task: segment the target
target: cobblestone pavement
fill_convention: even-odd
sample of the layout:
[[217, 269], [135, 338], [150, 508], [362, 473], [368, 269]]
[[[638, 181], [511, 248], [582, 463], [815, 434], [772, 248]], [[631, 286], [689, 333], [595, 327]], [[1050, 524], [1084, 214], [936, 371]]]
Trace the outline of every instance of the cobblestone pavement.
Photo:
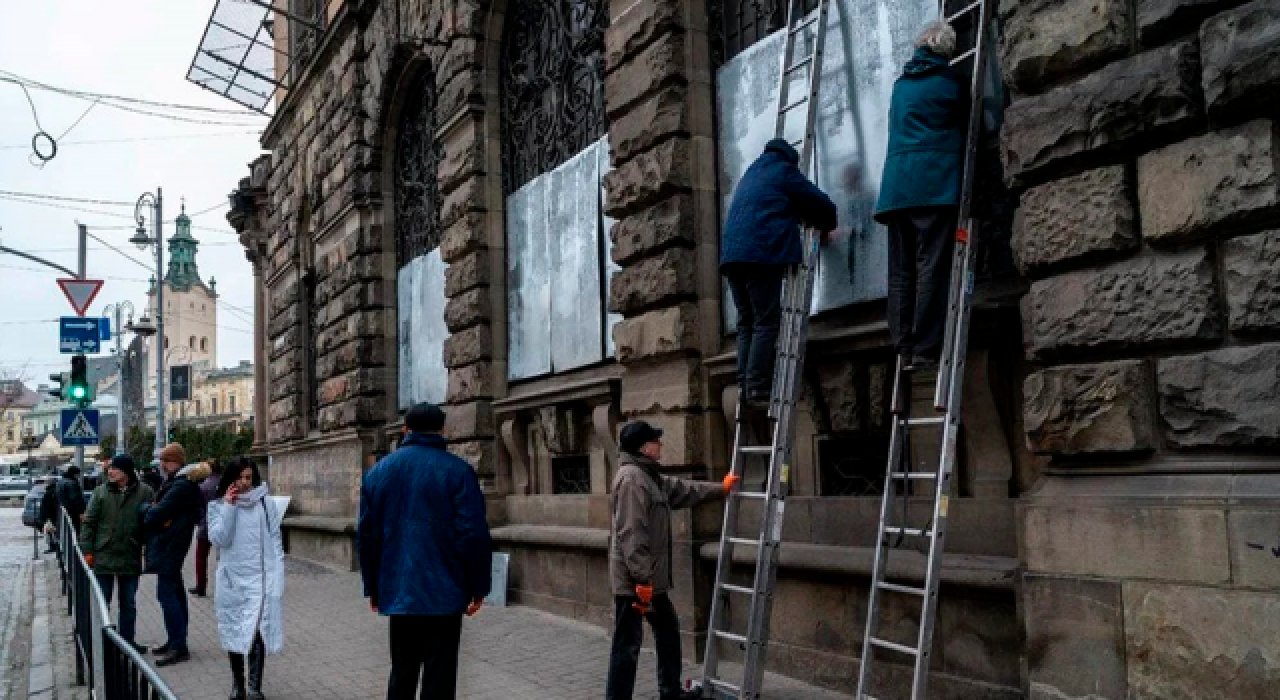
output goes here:
[[[285, 611], [286, 644], [282, 655], [267, 657], [264, 690], [270, 700], [328, 700], [382, 697], [389, 667], [387, 620], [370, 612], [363, 598], [358, 574], [336, 572], [301, 560], [288, 560]], [[573, 700], [602, 697], [610, 641], [602, 629], [515, 605], [506, 609], [489, 607], [464, 623], [459, 695], [463, 700]], [[228, 663], [217, 638], [211, 589], [209, 598], [191, 598], [189, 642], [193, 660], [159, 671], [183, 700], [225, 698], [230, 687]], [[154, 577], [145, 576], [139, 594], [139, 643], [154, 645], [165, 640], [160, 610], [154, 595]], [[779, 677], [771, 677], [766, 683], [769, 698], [780, 700], [831, 700], [844, 697]], [[642, 657], [635, 699], [656, 699], [654, 656], [647, 650]], [[187, 586], [194, 579], [188, 571]]]
[[21, 508], [0, 506], [0, 698], [25, 698], [28, 660], [30, 656], [30, 592], [33, 531], [21, 524]]

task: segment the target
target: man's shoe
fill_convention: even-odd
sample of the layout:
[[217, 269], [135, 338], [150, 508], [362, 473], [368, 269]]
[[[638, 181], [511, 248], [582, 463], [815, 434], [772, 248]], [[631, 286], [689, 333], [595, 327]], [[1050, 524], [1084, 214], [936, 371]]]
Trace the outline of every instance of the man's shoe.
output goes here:
[[159, 646], [153, 647], [150, 652], [158, 656], [162, 656], [170, 652], [170, 646], [167, 642]]
[[205, 590], [197, 587], [192, 588], [188, 589], [188, 593], [198, 597], [206, 597], [206, 594]]
[[56, 555], [57, 551], [58, 550], [54, 549], [48, 549], [44, 550], [45, 555], [46, 554], [55, 553]]
[[229, 700], [246, 700], [246, 693], [244, 685], [242, 681], [233, 683], [233, 688], [229, 697]]
[[155, 664], [158, 667], [164, 667], [187, 661], [191, 658], [189, 651], [172, 651], [156, 661]]
[[138, 654], [144, 655], [148, 653], [148, 647], [144, 645], [138, 644], [134, 642], [129, 643]]

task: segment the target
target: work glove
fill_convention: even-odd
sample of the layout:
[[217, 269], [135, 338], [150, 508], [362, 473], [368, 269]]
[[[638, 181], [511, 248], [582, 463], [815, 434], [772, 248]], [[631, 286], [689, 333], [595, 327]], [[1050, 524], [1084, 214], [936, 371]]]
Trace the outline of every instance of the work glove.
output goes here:
[[84, 554], [84, 559], [86, 564], [88, 568], [92, 569], [95, 563], [95, 559], [94, 555], [90, 553], [91, 554]]
[[476, 599], [469, 604], [466, 610], [466, 616], [473, 616], [479, 612], [483, 605], [483, 599]]
[[647, 584], [636, 584], [635, 589], [636, 595], [639, 600], [638, 602], [632, 603], [632, 607], [636, 609], [642, 616], [648, 614], [654, 593], [654, 586]]
[[741, 476], [731, 473], [727, 473], [722, 482], [725, 493], [728, 493], [732, 491], [737, 483], [741, 480]]

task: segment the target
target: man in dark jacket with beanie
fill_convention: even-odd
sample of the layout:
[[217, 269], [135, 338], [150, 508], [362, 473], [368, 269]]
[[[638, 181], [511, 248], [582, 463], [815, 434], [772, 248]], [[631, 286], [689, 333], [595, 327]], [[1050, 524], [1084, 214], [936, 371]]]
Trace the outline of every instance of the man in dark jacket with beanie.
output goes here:
[[80, 544], [87, 563], [92, 569], [109, 605], [115, 589], [119, 589], [120, 597], [118, 627], [121, 637], [145, 654], [146, 649], [134, 643], [136, 624], [136, 594], [142, 567], [143, 542], [141, 528], [141, 509], [153, 499], [151, 487], [138, 481], [134, 460], [124, 453], [113, 457], [107, 469], [105, 482], [96, 487], [80, 531]]
[[149, 536], [144, 573], [157, 574], [156, 595], [161, 607], [168, 641], [153, 651], [164, 656], [156, 661], [156, 666], [165, 666], [189, 660], [190, 656], [187, 645], [188, 603], [182, 576], [183, 564], [191, 545], [194, 531], [203, 511], [203, 501], [198, 486], [179, 472], [186, 461], [185, 451], [179, 443], [170, 443], [160, 451], [159, 461], [166, 478], [157, 494], [155, 503], [144, 510], [143, 525]]
[[766, 405], [770, 397], [776, 344], [779, 331], [781, 289], [788, 267], [802, 262], [800, 223], [804, 222], [815, 228], [824, 236], [837, 227], [837, 210], [831, 199], [804, 176], [798, 168], [799, 154], [785, 139], [772, 139], [737, 184], [730, 206], [721, 243], [720, 270], [727, 280], [738, 315], [737, 332], [737, 369], [739, 389], [747, 404]]
[[83, 487], [80, 481], [80, 468], [74, 465], [68, 467], [64, 472], [62, 477], [57, 484], [57, 500], [63, 511], [68, 514], [73, 525], [79, 526], [83, 518], [86, 508]]
[[888, 146], [875, 219], [889, 228], [888, 322], [893, 343], [908, 363], [921, 368], [937, 364], [945, 330], [951, 268], [965, 150], [966, 129], [969, 110], [969, 89], [964, 77], [950, 66], [950, 57], [955, 53], [956, 33], [946, 22], [937, 21], [926, 27], [916, 42], [916, 51], [895, 84], [890, 104]]
[[440, 435], [446, 414], [434, 404], [420, 403], [410, 408], [405, 417], [405, 435], [398, 448], [367, 472], [362, 483], [358, 529], [359, 551], [364, 590], [373, 611], [390, 617], [391, 670], [387, 700], [412, 700], [417, 693], [421, 676], [421, 700], [451, 700], [455, 697], [462, 615], [475, 615], [490, 590], [492, 547], [479, 480], [470, 464], [446, 451], [446, 440]]

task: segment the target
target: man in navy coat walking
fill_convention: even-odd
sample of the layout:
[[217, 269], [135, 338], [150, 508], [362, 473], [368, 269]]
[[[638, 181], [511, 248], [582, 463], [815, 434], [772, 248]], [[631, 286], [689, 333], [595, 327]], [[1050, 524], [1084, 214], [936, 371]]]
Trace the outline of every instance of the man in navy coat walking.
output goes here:
[[455, 697], [462, 614], [475, 615], [490, 589], [492, 547], [479, 480], [470, 464], [446, 451], [446, 440], [440, 435], [446, 416], [438, 406], [422, 402], [410, 408], [405, 417], [405, 435], [398, 448], [373, 467], [363, 478], [358, 526], [359, 551], [364, 590], [373, 611], [390, 617], [391, 672], [387, 700], [413, 700], [421, 677], [421, 700], [451, 700]]
[[720, 270], [727, 279], [738, 315], [737, 352], [738, 387], [748, 405], [761, 406], [769, 402], [780, 318], [780, 302], [782, 283], [788, 267], [803, 261], [799, 224], [803, 221], [819, 230], [824, 236], [837, 227], [837, 210], [830, 198], [804, 176], [798, 168], [799, 154], [785, 139], [773, 139], [745, 173], [735, 189], [727, 218], [721, 246]]

